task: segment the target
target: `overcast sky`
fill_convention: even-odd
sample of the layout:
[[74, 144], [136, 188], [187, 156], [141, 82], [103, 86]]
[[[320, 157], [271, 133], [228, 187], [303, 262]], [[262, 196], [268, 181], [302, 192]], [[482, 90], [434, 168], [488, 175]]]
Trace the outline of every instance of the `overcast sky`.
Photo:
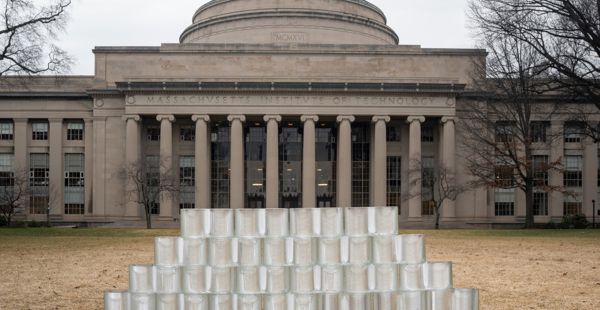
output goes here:
[[[91, 51], [95, 46], [157, 46], [163, 43], [176, 43], [182, 31], [191, 24], [192, 15], [206, 0], [74, 0], [70, 12], [71, 17], [65, 33], [61, 37], [61, 45], [77, 59], [71, 74], [93, 75], [93, 55]], [[371, 0], [370, 2], [376, 5], [384, 11], [388, 20], [388, 25], [394, 29], [400, 38], [400, 44], [417, 44], [425, 47], [448, 48], [466, 48], [473, 47], [474, 43], [467, 25], [466, 13], [467, 0]]]

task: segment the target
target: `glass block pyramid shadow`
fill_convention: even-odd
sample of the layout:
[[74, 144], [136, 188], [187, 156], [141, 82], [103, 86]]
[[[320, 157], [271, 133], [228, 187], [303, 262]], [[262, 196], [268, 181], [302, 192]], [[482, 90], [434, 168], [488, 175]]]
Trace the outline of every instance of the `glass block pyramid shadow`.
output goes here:
[[479, 310], [479, 290], [453, 288], [451, 262], [426, 262], [423, 235], [398, 235], [397, 207], [376, 208], [278, 209], [188, 209], [181, 212], [181, 237], [158, 237], [155, 241], [155, 264], [129, 266], [129, 291], [105, 291], [105, 310], [167, 309], [182, 310], [426, 310]]

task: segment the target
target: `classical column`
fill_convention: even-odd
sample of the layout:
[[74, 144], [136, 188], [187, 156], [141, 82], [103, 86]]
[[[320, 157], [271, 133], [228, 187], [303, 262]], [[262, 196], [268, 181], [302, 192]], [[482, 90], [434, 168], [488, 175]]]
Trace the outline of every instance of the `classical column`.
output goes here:
[[409, 181], [408, 185], [409, 189], [409, 218], [420, 218], [422, 215], [422, 199], [421, 195], [422, 187], [422, 175], [421, 166], [422, 162], [421, 149], [421, 123], [425, 122], [425, 117], [421, 116], [410, 116], [406, 119], [409, 125], [409, 164], [408, 162], [409, 170]]
[[315, 145], [316, 141], [315, 124], [319, 119], [319, 117], [315, 115], [305, 115], [300, 118], [304, 125], [303, 136], [303, 150], [302, 173], [302, 208], [316, 208], [316, 156]]
[[[455, 118], [450, 116], [442, 117], [441, 122], [443, 129], [443, 134], [441, 158], [442, 168], [445, 169], [446, 177], [449, 186], [456, 186], [456, 150], [455, 127]], [[442, 208], [442, 217], [447, 218], [456, 218], [455, 201], [453, 200], [446, 200]]]
[[244, 139], [243, 124], [246, 119], [244, 115], [231, 115], [227, 117], [231, 127], [230, 129], [231, 133], [230, 142], [231, 143], [230, 152], [230, 208], [238, 209], [239, 208], [244, 208], [244, 203], [245, 189], [244, 184], [245, 180], [244, 175]]
[[[161, 187], [167, 187], [172, 186], [174, 182], [173, 159], [172, 123], [176, 120], [173, 115], [159, 115], [155, 118], [161, 123], [160, 140], [160, 177]], [[173, 217], [173, 194], [168, 190], [163, 190], [160, 194], [160, 216], [165, 217]]]
[[264, 120], [267, 126], [267, 130], [266, 149], [267, 147], [266, 160], [266, 208], [278, 208], [279, 204], [279, 132], [278, 123], [281, 122], [281, 115], [265, 115]]
[[598, 144], [594, 143], [591, 139], [587, 138], [584, 141], [583, 176], [583, 194], [582, 213], [591, 218], [593, 213], [592, 200], [596, 200], [598, 205], [598, 166]]
[[93, 196], [93, 189], [92, 191], [93, 183], [93, 159], [94, 155], [93, 148], [93, 118], [87, 118], [83, 120], [85, 124], [84, 131], [84, 158], [85, 162], [84, 173], [84, 184], [85, 210], [86, 214], [92, 214], [93, 212], [92, 202]]
[[210, 117], [207, 115], [193, 115], [192, 120], [196, 123], [195, 130], [195, 208], [211, 208], [211, 170], [210, 133], [209, 127]]
[[337, 171], [336, 182], [337, 186], [336, 190], [337, 198], [337, 207], [341, 207], [343, 208], [352, 206], [352, 152], [351, 129], [351, 123], [355, 121], [355, 116], [342, 115], [337, 117], [338, 127], [338, 139], [337, 143], [338, 147], [337, 162]]
[[63, 147], [63, 118], [54, 118], [49, 120], [49, 186], [50, 214], [59, 215], [64, 213], [64, 171], [63, 166], [64, 162]]
[[387, 178], [386, 174], [387, 162], [387, 123], [391, 121], [389, 116], [375, 116], [372, 118], [373, 128], [372, 141], [371, 145], [372, 153], [371, 151], [372, 156], [370, 161], [372, 174], [370, 200], [372, 206], [386, 206], [387, 204], [386, 194], [387, 188]]
[[126, 208], [124, 214], [127, 216], [140, 216], [142, 212], [140, 207], [137, 201], [139, 200], [136, 183], [135, 176], [142, 168], [140, 155], [140, 125], [141, 117], [138, 115], [124, 115], [122, 119], [126, 122], [125, 151], [125, 168], [128, 175], [126, 181]]

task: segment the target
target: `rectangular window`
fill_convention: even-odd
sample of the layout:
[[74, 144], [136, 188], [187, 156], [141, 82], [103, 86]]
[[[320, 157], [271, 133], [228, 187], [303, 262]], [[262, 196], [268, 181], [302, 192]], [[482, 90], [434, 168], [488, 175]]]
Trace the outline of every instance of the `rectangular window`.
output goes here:
[[564, 180], [564, 187], [582, 187], [582, 180], [583, 160], [582, 156], [565, 156], [565, 168], [563, 176]]
[[577, 122], [567, 122], [564, 126], [564, 142], [567, 143], [579, 143], [581, 142], [584, 129], [584, 127], [581, 123]]
[[84, 214], [85, 200], [84, 177], [85, 163], [84, 154], [77, 153], [75, 154], [64, 154], [64, 198], [65, 214]]
[[14, 186], [14, 154], [0, 154], [0, 187], [10, 187]]
[[49, 198], [46, 194], [45, 196], [31, 196], [30, 199], [30, 214], [46, 214], [47, 212], [49, 202]]
[[498, 121], [497, 123], [496, 121], [495, 136], [495, 141], [498, 143], [504, 143], [513, 142], [515, 133], [515, 127], [513, 123], [512, 122], [502, 121]]
[[495, 190], [495, 216], [514, 216], [514, 205], [515, 193], [514, 189], [504, 189], [500, 188]]
[[159, 141], [160, 139], [160, 127], [152, 126], [146, 129], [147, 134], [146, 137], [147, 141]]
[[401, 129], [400, 125], [395, 124], [391, 124], [387, 126], [386, 138], [387, 142], [401, 142]]
[[181, 209], [191, 208], [195, 208], [195, 156], [180, 156], [180, 196], [179, 194], [180, 199], [179, 203]]
[[211, 129], [211, 203], [211, 208], [229, 208], [229, 200], [230, 172], [229, 168], [230, 142], [230, 128], [228, 127], [219, 126], [216, 123]]
[[400, 213], [401, 199], [401, 156], [388, 156], [387, 159], [387, 206], [397, 206]]
[[429, 156], [422, 158], [422, 215], [430, 216], [435, 214], [435, 204], [434, 189], [436, 180], [435, 173], [435, 161], [434, 157]]
[[82, 141], [84, 136], [84, 124], [81, 122], [68, 122], [67, 125], [67, 140], [72, 141]]
[[514, 171], [514, 167], [512, 166], [496, 166], [495, 169], [495, 182], [496, 187], [503, 188], [513, 188], [515, 184]]
[[49, 153], [30, 153], [30, 170], [29, 174], [30, 196], [30, 214], [46, 214], [47, 212], [49, 201]]
[[186, 141], [195, 141], [195, 128], [192, 126], [182, 126], [180, 129], [180, 140], [185, 142]]
[[563, 211], [564, 215], [577, 215], [582, 214], [582, 208], [581, 195], [577, 196], [567, 195], [564, 200], [564, 209]]
[[[370, 124], [358, 123], [352, 126], [352, 207], [369, 207], [370, 161]], [[343, 208], [348, 206], [339, 206]]]
[[549, 127], [549, 123], [547, 122], [539, 121], [535, 121], [531, 123], [531, 134], [532, 142], [537, 143], [546, 143], [547, 141], [547, 131]]
[[424, 142], [434, 142], [434, 129], [432, 125], [428, 124], [427, 124], [423, 126], [421, 132], [421, 141]]
[[32, 139], [35, 140], [48, 140], [48, 123], [46, 122], [35, 122], [33, 123], [32, 124]]
[[533, 197], [533, 212], [534, 216], [547, 216], [548, 214], [548, 193], [544, 192], [534, 192]]
[[159, 192], [160, 176], [160, 157], [155, 155], [147, 155], [145, 158], [145, 163], [146, 181], [148, 200], [152, 201], [151, 214], [160, 214]]
[[5, 141], [13, 140], [14, 136], [14, 126], [12, 122], [7, 121], [4, 121], [0, 122], [0, 140], [7, 140]]
[[540, 187], [541, 186], [548, 186], [548, 156], [544, 155], [533, 155], [532, 158], [532, 166], [533, 170], [534, 186]]

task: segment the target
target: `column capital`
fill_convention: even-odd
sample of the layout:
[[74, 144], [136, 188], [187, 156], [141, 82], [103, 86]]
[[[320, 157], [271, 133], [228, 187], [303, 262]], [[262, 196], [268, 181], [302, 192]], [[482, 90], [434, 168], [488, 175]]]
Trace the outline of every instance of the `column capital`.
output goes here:
[[384, 123], [389, 123], [391, 120], [390, 116], [381, 115], [377, 115], [372, 117], [372, 123], [376, 123], [382, 121], [386, 122]]
[[417, 121], [421, 123], [424, 123], [425, 121], [425, 117], [423, 116], [408, 116], [407, 119], [407, 123], [409, 123], [409, 124], [414, 122]]
[[83, 118], [84, 123], [87, 124], [92, 124], [94, 119], [92, 118], [94, 117], [87, 117]]
[[441, 118], [441, 123], [443, 124], [447, 124], [445, 123], [451, 122], [456, 123], [456, 117], [452, 116], [445, 116]]
[[58, 123], [58, 122], [62, 123], [63, 122], [63, 118], [59, 118], [53, 117], [55, 118], [48, 118], [48, 122], [54, 123]]
[[301, 122], [305, 122], [311, 120], [316, 123], [317, 122], [319, 121], [319, 116], [317, 115], [302, 115], [301, 118]]
[[203, 114], [205, 115], [192, 115], [191, 119], [193, 120], [191, 121], [197, 122], [199, 121], [210, 122], [210, 117], [211, 116]]
[[340, 123], [344, 121], [349, 121], [351, 123], [355, 121], [355, 117], [352, 115], [339, 115], [336, 120], [339, 124]]
[[234, 120], [238, 120], [245, 123], [246, 119], [245, 115], [229, 115], [227, 118], [227, 119], [229, 122], [233, 122]]
[[138, 115], [123, 115], [122, 118], [125, 121], [130, 120], [130, 119], [135, 121], [137, 122], [141, 121], [141, 117]]
[[264, 122], [269, 122], [270, 120], [274, 120], [279, 123], [280, 121], [281, 123], [282, 117], [279, 115], [265, 115], [263, 118]]
[[164, 120], [166, 120], [170, 122], [174, 122], [175, 120], [175, 119], [174, 115], [157, 115], [156, 117], [157, 121], [162, 122]]
[[12, 121], [13, 119], [13, 123], [27, 123], [29, 119], [27, 118], [13, 118]]

